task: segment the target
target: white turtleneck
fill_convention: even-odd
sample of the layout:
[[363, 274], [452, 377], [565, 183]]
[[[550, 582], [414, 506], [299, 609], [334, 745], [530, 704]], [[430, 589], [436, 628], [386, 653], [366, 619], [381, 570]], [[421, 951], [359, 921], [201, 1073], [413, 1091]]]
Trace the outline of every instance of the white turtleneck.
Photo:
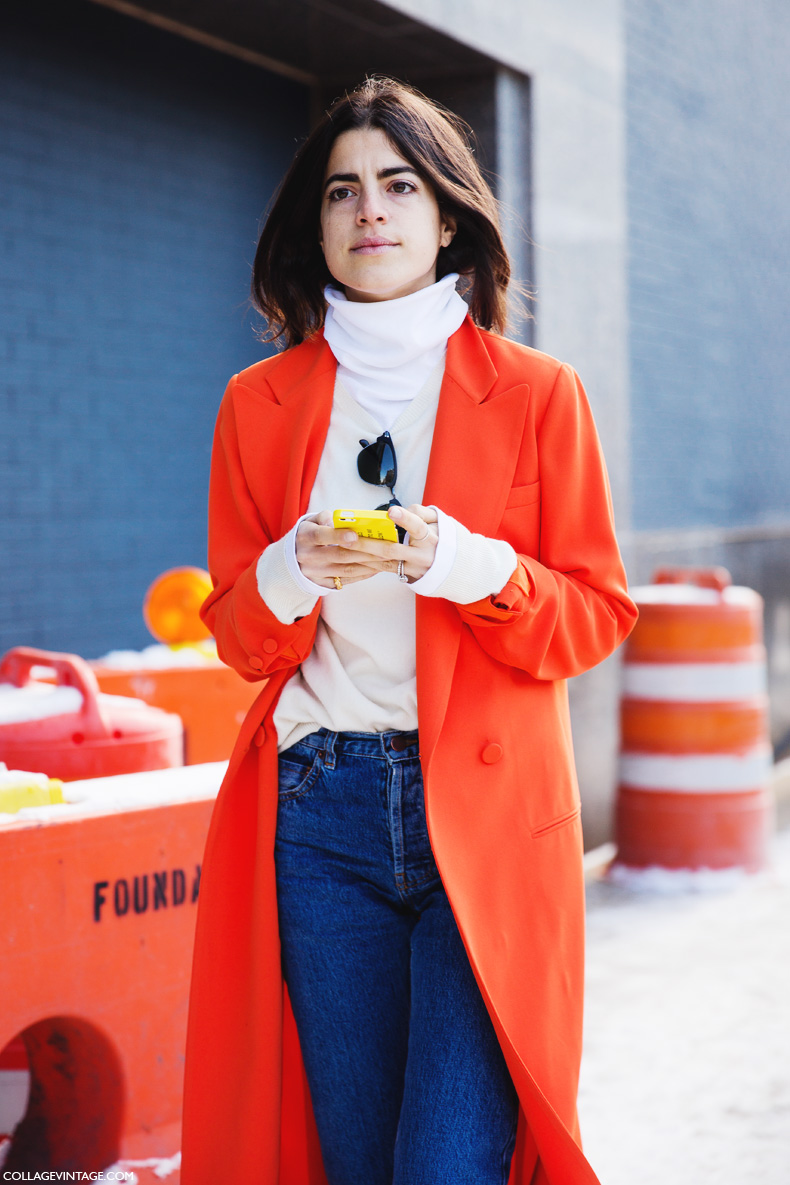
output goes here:
[[[415, 595], [440, 596], [458, 603], [469, 603], [501, 590], [517, 565], [516, 553], [509, 543], [472, 533], [437, 507], [439, 539], [433, 564], [422, 578], [406, 585], [393, 573], [383, 573], [336, 591], [314, 583], [300, 571], [295, 550], [296, 533], [302, 520], [263, 552], [257, 565], [258, 591], [276, 617], [287, 624], [310, 612], [320, 597], [321, 606], [314, 647], [282, 691], [274, 715], [280, 752], [322, 725], [333, 730], [370, 732], [417, 728], [415, 631]], [[326, 339], [338, 362], [330, 425], [305, 516], [338, 507], [372, 508], [388, 498], [388, 492], [361, 481], [356, 466], [360, 438], [373, 439], [387, 427], [392, 433], [399, 467], [395, 492], [403, 505], [422, 501], [448, 337], [459, 328], [468, 310], [455, 290], [455, 274], [404, 298], [374, 303], [349, 302], [334, 289], [327, 289]]]
[[337, 376], [349, 394], [387, 430], [422, 388], [431, 374], [444, 358], [448, 339], [463, 324], [468, 308], [456, 290], [458, 273], [450, 273], [436, 283], [407, 296], [392, 300], [372, 302], [351, 302], [337, 288], [327, 287], [324, 291], [328, 306], [324, 329], [325, 338], [338, 362]]

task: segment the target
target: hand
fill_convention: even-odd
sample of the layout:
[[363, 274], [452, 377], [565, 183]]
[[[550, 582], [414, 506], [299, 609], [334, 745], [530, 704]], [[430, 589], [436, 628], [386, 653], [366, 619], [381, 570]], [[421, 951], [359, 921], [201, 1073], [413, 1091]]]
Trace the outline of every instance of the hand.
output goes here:
[[332, 524], [332, 511], [323, 511], [301, 522], [296, 538], [296, 558], [304, 575], [323, 587], [333, 588], [336, 575], [345, 585], [367, 579], [381, 571], [397, 572], [398, 562], [402, 560], [410, 583], [424, 575], [433, 562], [438, 541], [437, 515], [433, 509], [414, 504], [408, 508], [391, 507], [388, 513], [393, 521], [409, 533], [409, 545], [364, 538], [345, 528], [335, 528]]

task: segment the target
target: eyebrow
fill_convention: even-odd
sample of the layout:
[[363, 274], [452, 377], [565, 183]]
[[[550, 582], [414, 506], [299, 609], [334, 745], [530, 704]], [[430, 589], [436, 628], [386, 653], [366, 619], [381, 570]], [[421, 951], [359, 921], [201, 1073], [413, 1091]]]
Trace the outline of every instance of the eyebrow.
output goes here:
[[[409, 173], [419, 176], [416, 169], [407, 165], [391, 167], [378, 171], [377, 176], [379, 180], [405, 173]], [[337, 182], [345, 182], [358, 183], [360, 179], [358, 174], [351, 173], [334, 173], [325, 181], [325, 189], [330, 185]]]

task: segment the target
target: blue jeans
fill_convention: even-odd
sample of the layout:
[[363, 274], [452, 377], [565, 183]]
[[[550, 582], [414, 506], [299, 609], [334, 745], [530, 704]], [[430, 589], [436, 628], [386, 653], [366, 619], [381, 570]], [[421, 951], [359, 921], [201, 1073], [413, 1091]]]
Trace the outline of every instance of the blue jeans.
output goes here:
[[425, 819], [423, 786], [416, 733], [337, 733], [321, 728], [286, 750], [279, 757], [279, 796], [275, 855], [283, 972], [295, 1016], [329, 1185], [506, 1185], [516, 1137], [518, 1098], [432, 856]]

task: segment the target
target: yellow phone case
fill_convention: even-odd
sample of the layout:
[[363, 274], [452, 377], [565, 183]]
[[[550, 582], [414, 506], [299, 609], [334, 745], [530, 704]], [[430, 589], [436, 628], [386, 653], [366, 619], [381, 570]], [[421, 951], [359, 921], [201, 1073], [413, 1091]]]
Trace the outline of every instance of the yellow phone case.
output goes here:
[[358, 536], [394, 542], [398, 543], [398, 535], [396, 525], [389, 517], [387, 511], [369, 510], [337, 509], [333, 511], [333, 524], [335, 528], [345, 528], [353, 530]]

